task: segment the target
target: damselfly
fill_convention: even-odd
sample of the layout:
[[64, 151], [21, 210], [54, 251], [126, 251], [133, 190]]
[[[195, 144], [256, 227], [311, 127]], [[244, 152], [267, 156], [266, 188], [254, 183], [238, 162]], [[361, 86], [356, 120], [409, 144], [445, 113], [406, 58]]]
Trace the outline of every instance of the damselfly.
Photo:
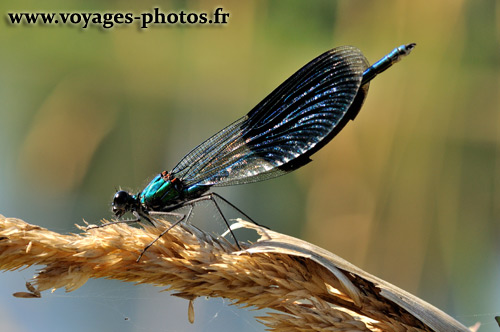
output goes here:
[[[112, 204], [112, 211], [117, 218], [121, 218], [126, 212], [131, 212], [136, 218], [125, 222], [145, 220], [153, 223], [153, 215], [173, 214], [179, 217], [160, 237], [180, 222], [189, 220], [196, 202], [211, 200], [222, 217], [238, 247], [238, 243], [215, 198], [219, 199], [234, 207], [237, 211], [250, 220], [247, 215], [219, 195], [208, 190], [213, 186], [228, 186], [265, 180], [286, 174], [311, 162], [310, 156], [332, 139], [349, 121], [355, 118], [363, 103], [368, 91], [370, 80], [410, 53], [416, 44], [407, 44], [397, 48], [370, 67], [360, 50], [350, 46], [338, 47], [324, 53], [311, 61], [285, 81], [246, 115], [226, 127], [193, 149], [170, 171], [165, 171], [156, 176], [141, 192], [134, 194], [121, 190], [115, 194]], [[185, 206], [189, 208], [186, 214], [174, 213], [180, 208]]]

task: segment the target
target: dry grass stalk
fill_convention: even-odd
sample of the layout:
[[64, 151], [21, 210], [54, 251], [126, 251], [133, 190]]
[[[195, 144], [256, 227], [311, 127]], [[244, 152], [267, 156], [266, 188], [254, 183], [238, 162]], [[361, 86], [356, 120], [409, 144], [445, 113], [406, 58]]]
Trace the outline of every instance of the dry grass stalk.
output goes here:
[[139, 262], [135, 262], [143, 248], [161, 232], [161, 228], [146, 226], [141, 229], [122, 224], [88, 230], [82, 234], [62, 235], [14, 218], [6, 218], [0, 215], [0, 270], [13, 270], [32, 265], [46, 265], [32, 280], [37, 289], [31, 289], [33, 293], [53, 288], [65, 287], [68, 292], [79, 288], [90, 278], [106, 278], [165, 287], [176, 292], [176, 295], [191, 300], [199, 296], [224, 297], [239, 305], [273, 309], [277, 311], [258, 319], [272, 331], [469, 331], [465, 327], [435, 308], [395, 287], [368, 274], [336, 256], [306, 242], [242, 222], [239, 226], [256, 229], [261, 235], [261, 239], [252, 245], [242, 244], [244, 251], [236, 252], [237, 248], [223, 239], [217, 240], [189, 225], [174, 228], [151, 247]]

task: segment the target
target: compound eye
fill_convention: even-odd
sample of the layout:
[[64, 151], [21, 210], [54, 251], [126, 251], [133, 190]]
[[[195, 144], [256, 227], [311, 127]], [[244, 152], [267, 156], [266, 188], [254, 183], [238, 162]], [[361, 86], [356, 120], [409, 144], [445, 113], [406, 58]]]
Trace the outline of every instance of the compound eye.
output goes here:
[[112, 204], [114, 209], [124, 209], [129, 201], [130, 195], [128, 192], [124, 191], [118, 191], [115, 195], [113, 199], [113, 203]]

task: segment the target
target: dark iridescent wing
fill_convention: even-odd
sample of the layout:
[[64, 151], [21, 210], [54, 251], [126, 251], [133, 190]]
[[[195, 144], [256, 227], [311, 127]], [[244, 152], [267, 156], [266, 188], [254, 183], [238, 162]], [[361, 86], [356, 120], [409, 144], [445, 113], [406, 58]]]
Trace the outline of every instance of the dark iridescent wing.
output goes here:
[[345, 46], [330, 50], [319, 56], [307, 64], [283, 83], [246, 115], [217, 133], [194, 149], [181, 160], [171, 173], [184, 181], [186, 185], [194, 185], [221, 186], [254, 182], [278, 176], [300, 167], [310, 161], [309, 157], [336, 135], [349, 119], [353, 119], [364, 99], [368, 87], [367, 83], [360, 89], [363, 73], [368, 67], [368, 62], [357, 48]]

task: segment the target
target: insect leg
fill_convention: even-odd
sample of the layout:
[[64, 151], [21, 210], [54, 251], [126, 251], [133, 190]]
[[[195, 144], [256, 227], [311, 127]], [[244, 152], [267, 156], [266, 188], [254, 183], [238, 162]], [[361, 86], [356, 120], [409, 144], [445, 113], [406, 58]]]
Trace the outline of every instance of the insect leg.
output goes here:
[[99, 225], [91, 225], [86, 228], [86, 230], [105, 227], [115, 224], [122, 224], [122, 223], [126, 224], [130, 224], [138, 222], [144, 220], [148, 221], [151, 225], [155, 226], [153, 222], [150, 217], [146, 214], [144, 213], [140, 213], [136, 211], [133, 211], [132, 214], [134, 215], [135, 219], [125, 220], [117, 220]]
[[242, 214], [246, 217], [250, 219], [249, 217], [240, 210], [217, 194], [212, 193], [208, 193], [198, 198], [196, 198], [185, 203], [184, 205], [189, 205], [194, 206], [195, 203], [200, 201], [204, 201], [208, 200], [212, 202], [216, 208], [220, 216], [221, 216], [225, 223], [239, 250], [243, 250], [242, 249], [234, 233], [231, 228], [229, 223], [223, 213], [219, 206], [219, 205], [215, 199], [215, 197], [220, 197], [225, 202], [229, 204], [229, 206], [234, 207], [238, 212]]
[[260, 227], [268, 228], [267, 226], [261, 225], [256, 222], [250, 217], [240, 209], [234, 205], [226, 199], [220, 195], [216, 193], [211, 193], [207, 195], [212, 195], [220, 199], [237, 211], [237, 212], [241, 214], [249, 221]]
[[168, 214], [169, 215], [180, 216], [181, 218], [180, 219], [176, 221], [167, 228], [158, 236], [144, 248], [139, 256], [135, 262], [139, 262], [142, 257], [147, 250], [165, 234], [171, 229], [177, 225], [184, 220], [188, 221], [191, 215], [193, 208], [192, 204], [187, 214], [176, 213], [172, 212], [165, 212], [151, 211], [150, 214], [164, 215]]

